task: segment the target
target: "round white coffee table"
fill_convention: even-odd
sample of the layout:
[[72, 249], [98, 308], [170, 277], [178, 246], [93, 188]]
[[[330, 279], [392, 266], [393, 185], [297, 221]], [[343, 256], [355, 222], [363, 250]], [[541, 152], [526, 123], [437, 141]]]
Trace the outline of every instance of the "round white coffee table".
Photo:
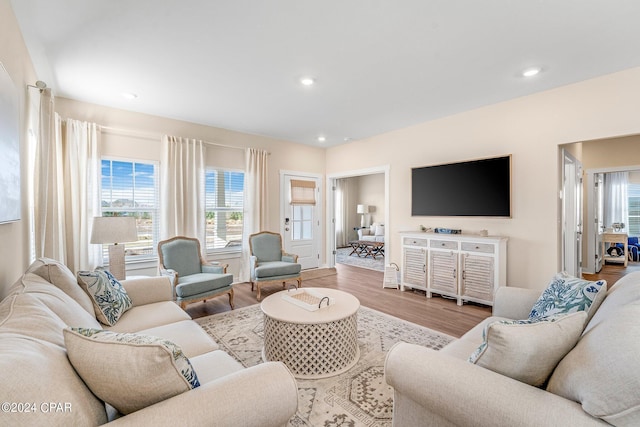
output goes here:
[[261, 308], [264, 314], [264, 336], [263, 361], [281, 361], [288, 367], [296, 378], [322, 378], [337, 375], [348, 370], [358, 361], [360, 354], [357, 339], [357, 311], [360, 305], [359, 300], [351, 294], [333, 289], [319, 288], [301, 288], [300, 291], [307, 290], [333, 298], [334, 304], [327, 307], [326, 304], [316, 311], [309, 311], [283, 298], [288, 291], [282, 291], [271, 295], [262, 301]]

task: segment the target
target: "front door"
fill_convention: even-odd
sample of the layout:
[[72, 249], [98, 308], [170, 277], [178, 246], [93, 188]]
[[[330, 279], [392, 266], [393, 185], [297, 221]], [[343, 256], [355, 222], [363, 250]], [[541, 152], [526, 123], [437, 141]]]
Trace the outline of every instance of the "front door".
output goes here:
[[[281, 175], [282, 213], [281, 227], [285, 252], [298, 255], [298, 261], [301, 265], [303, 270], [319, 267], [319, 257], [320, 239], [322, 235], [320, 223], [320, 187], [321, 179], [316, 176], [304, 176], [285, 173]], [[292, 182], [303, 182], [313, 186], [315, 204], [309, 202], [299, 203], [292, 203], [291, 194]]]

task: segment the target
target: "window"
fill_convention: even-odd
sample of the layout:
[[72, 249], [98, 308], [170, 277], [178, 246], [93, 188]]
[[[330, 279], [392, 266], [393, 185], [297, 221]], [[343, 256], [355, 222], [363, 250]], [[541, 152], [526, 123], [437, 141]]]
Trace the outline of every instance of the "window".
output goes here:
[[[125, 254], [127, 261], [148, 258], [157, 256], [155, 250], [158, 241], [159, 213], [157, 167], [155, 163], [120, 160], [102, 159], [101, 196], [101, 210], [103, 216], [132, 216], [136, 218], [138, 237], [138, 242], [126, 242], [126, 250]], [[103, 253], [103, 259], [108, 260], [108, 246], [104, 244]]]
[[242, 247], [244, 182], [244, 172], [217, 169], [207, 169], [205, 176], [205, 206], [206, 228], [206, 252], [225, 251], [240, 251]]
[[630, 236], [640, 236], [640, 184], [632, 183], [628, 183], [628, 232]]

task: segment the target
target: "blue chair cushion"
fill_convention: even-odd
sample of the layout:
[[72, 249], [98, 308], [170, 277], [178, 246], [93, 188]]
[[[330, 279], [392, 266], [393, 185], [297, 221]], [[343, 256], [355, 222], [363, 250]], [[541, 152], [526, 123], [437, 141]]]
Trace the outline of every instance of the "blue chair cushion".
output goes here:
[[299, 274], [301, 270], [301, 265], [296, 263], [285, 262], [279, 261], [273, 261], [271, 262], [267, 262], [259, 263], [255, 270], [255, 275], [256, 279], [275, 278], [274, 276], [282, 276]]
[[233, 281], [233, 274], [227, 274], [203, 273], [199, 273], [183, 277], [178, 277], [178, 283], [175, 289], [177, 297], [183, 299], [196, 295], [221, 289], [231, 285]]

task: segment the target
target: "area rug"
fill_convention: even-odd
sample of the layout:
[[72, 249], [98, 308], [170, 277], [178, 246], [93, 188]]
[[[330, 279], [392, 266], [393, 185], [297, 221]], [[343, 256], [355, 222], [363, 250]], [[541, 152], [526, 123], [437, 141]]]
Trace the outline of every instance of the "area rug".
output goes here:
[[356, 255], [349, 255], [352, 251], [351, 247], [346, 248], [338, 248], [336, 251], [336, 263], [350, 265], [358, 267], [370, 269], [380, 271], [384, 271], [384, 257], [377, 257], [374, 259], [371, 257], [359, 257]]
[[[338, 376], [317, 380], [297, 380], [298, 388], [298, 412], [287, 424], [292, 427], [324, 426], [329, 427], [337, 426], [348, 427], [370, 426], [375, 427], [391, 426], [393, 398], [393, 390], [384, 382], [383, 369], [385, 356], [390, 347], [401, 341], [417, 344], [438, 350], [455, 338], [365, 307], [360, 307], [358, 314], [358, 339], [361, 355], [357, 364], [348, 371]], [[214, 338], [223, 350], [247, 367], [262, 363], [261, 354], [263, 343], [263, 315], [258, 304], [247, 307], [195, 320]]]

